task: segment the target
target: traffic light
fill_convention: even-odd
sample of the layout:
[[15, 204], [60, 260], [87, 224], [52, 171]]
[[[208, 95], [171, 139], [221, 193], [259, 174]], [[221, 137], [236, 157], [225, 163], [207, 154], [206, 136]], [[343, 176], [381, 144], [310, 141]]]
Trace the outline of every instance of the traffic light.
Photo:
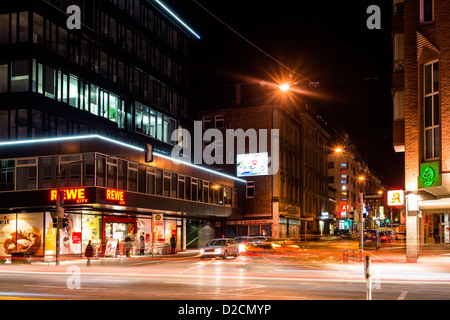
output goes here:
[[62, 228], [65, 228], [69, 226], [69, 219], [65, 217], [64, 217], [62, 221]]
[[147, 144], [145, 148], [145, 161], [146, 163], [153, 162], [153, 146], [151, 144]]

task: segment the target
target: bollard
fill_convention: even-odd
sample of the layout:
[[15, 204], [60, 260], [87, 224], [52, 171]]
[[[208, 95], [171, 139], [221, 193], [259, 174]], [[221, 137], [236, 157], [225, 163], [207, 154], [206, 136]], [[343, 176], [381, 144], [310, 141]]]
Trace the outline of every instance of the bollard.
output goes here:
[[365, 262], [364, 269], [366, 281], [366, 300], [372, 300], [372, 296], [371, 279], [371, 259], [369, 255], [368, 254], [365, 258]]

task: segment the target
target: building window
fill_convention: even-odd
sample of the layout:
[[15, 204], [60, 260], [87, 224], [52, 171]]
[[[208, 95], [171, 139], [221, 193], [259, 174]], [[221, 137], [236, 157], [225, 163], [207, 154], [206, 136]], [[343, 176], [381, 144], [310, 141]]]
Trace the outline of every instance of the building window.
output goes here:
[[137, 192], [138, 170], [138, 168], [137, 164], [129, 163], [128, 164], [128, 191], [132, 191]]
[[178, 198], [181, 199], [185, 199], [185, 176], [178, 175]]
[[434, 0], [420, 0], [420, 23], [429, 23], [434, 22]]
[[1, 160], [0, 163], [0, 191], [10, 191], [14, 190], [15, 186], [15, 160]]
[[37, 189], [37, 159], [21, 159], [17, 161], [16, 174], [16, 190], [33, 190]]
[[424, 133], [425, 159], [428, 160], [438, 158], [440, 157], [440, 119], [439, 75], [439, 62], [437, 61], [424, 65]]
[[218, 115], [216, 116], [215, 117], [215, 128], [223, 128], [224, 126], [224, 116], [222, 115]]
[[253, 181], [247, 181], [246, 188], [246, 198], [254, 198], [255, 196], [255, 182]]
[[203, 129], [208, 129], [212, 127], [212, 121], [210, 116], [206, 116], [204, 117], [203, 118]]
[[6, 64], [4, 65], [0, 65], [0, 93], [7, 92], [8, 90], [8, 65]]
[[23, 92], [29, 90], [29, 60], [20, 60], [18, 61], [12, 61], [11, 74], [11, 92]]
[[328, 169], [334, 169], [334, 162], [328, 162]]

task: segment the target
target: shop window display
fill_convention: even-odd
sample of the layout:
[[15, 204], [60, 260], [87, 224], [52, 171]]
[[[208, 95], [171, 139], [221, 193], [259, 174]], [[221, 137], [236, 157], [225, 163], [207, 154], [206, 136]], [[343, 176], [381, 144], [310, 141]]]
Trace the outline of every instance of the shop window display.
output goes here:
[[82, 237], [82, 247], [83, 253], [90, 240], [94, 250], [94, 254], [98, 255], [101, 253], [102, 243], [101, 239], [102, 235], [102, 217], [99, 215], [89, 215], [83, 214], [82, 221], [82, 228], [83, 232]]

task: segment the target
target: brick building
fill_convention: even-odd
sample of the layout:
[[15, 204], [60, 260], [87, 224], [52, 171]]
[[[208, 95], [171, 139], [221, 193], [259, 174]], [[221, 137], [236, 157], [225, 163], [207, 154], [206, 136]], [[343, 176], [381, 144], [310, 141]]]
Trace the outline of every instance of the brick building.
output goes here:
[[[207, 106], [211, 109], [200, 113], [203, 129], [216, 128], [223, 132], [227, 129], [241, 129], [245, 131], [255, 129], [258, 133], [261, 128], [267, 130], [267, 149], [269, 157], [273, 156], [270, 132], [274, 129], [279, 130], [279, 166], [277, 172], [272, 175], [241, 177], [247, 180], [247, 191], [245, 203], [245, 215], [231, 217], [227, 224], [228, 235], [253, 235], [262, 233], [276, 237], [299, 237], [306, 229], [308, 233], [320, 233], [320, 226], [332, 219], [332, 215], [322, 218], [322, 212], [326, 212], [329, 204], [327, 163], [328, 141], [329, 135], [323, 128], [318, 118], [304, 102], [290, 103], [286, 101], [274, 101], [273, 97], [274, 93], [271, 89], [259, 84], [245, 84], [227, 87], [228, 95], [223, 96], [223, 88], [220, 89], [223, 99]], [[224, 151], [223, 158], [233, 164], [211, 165], [216, 170], [222, 170], [231, 175], [236, 175], [235, 153], [231, 155]], [[249, 153], [249, 144], [246, 144], [245, 153]], [[225, 145], [222, 141], [218, 145]], [[205, 143], [204, 148], [210, 143]], [[263, 137], [259, 134], [259, 140]], [[214, 94], [216, 100], [218, 95]]]
[[450, 108], [450, 38], [448, 32], [450, 25], [450, 2], [443, 0], [421, 0], [403, 1], [395, 0], [394, 5], [393, 27], [392, 31], [394, 42], [394, 66], [393, 85], [394, 107], [394, 148], [400, 152], [405, 152], [405, 182], [406, 196], [408, 200], [406, 221], [407, 235], [407, 257], [413, 261], [418, 260], [418, 246], [435, 243], [449, 243], [450, 181], [450, 128], [449, 124]]

